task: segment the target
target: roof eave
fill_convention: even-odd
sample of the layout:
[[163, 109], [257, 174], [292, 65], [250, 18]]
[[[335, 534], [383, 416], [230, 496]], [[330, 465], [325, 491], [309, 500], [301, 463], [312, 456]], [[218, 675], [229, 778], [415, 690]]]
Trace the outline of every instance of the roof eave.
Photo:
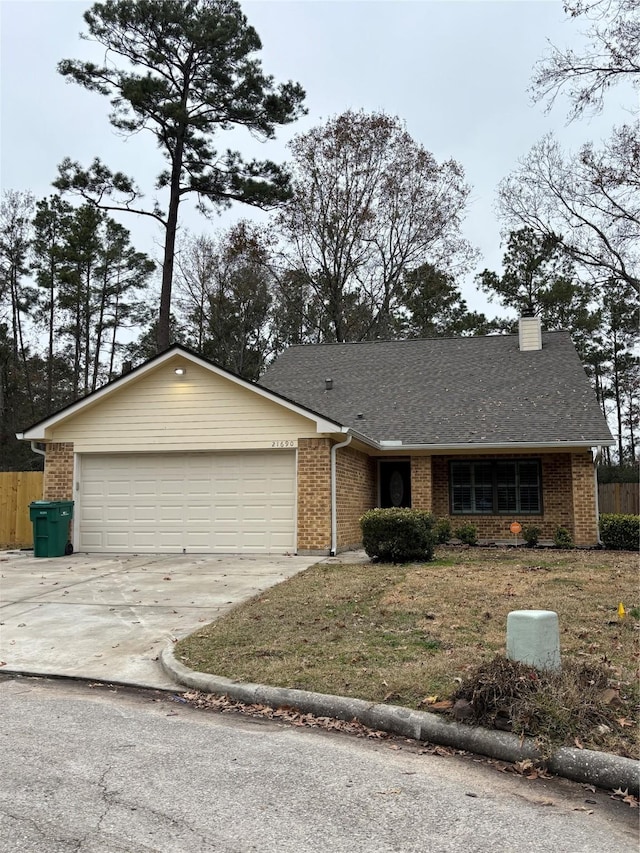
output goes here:
[[550, 442], [510, 442], [482, 443], [420, 443], [392, 445], [387, 444], [383, 441], [377, 441], [352, 430], [348, 431], [360, 440], [379, 451], [407, 451], [426, 450], [436, 452], [460, 451], [509, 450], [515, 451], [522, 450], [553, 450], [573, 448], [589, 448], [607, 446], [614, 446], [616, 442], [612, 439], [571, 440]]

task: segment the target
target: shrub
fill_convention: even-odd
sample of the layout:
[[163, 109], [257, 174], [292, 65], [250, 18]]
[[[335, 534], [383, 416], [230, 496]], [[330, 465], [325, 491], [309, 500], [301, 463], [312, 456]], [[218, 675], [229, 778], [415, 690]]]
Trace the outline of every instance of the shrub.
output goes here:
[[525, 542], [528, 547], [534, 547], [538, 544], [539, 538], [541, 532], [540, 528], [532, 525], [523, 528], [522, 535]]
[[612, 514], [601, 514], [599, 523], [601, 540], [606, 547], [615, 550], [626, 550], [637, 551], [639, 546], [640, 532], [640, 516], [634, 515]]
[[456, 537], [465, 544], [472, 546], [477, 545], [477, 527], [471, 523], [464, 523], [454, 531]]
[[556, 530], [554, 536], [554, 543], [555, 547], [563, 549], [570, 549], [574, 547], [573, 539], [570, 532], [564, 527], [559, 526]]
[[368, 556], [383, 562], [399, 563], [413, 561], [430, 561], [433, 557], [435, 538], [433, 532], [434, 518], [429, 512], [411, 509], [391, 508], [370, 510], [359, 519], [363, 537], [363, 546]]
[[446, 518], [440, 518], [435, 522], [434, 531], [435, 540], [439, 544], [445, 544], [451, 539], [452, 531], [450, 519]]

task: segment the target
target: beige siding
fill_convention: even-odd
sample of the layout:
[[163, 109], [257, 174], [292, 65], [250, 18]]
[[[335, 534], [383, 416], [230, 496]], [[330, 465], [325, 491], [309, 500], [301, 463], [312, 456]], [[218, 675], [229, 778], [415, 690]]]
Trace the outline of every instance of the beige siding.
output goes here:
[[286, 447], [295, 447], [299, 437], [317, 437], [317, 431], [313, 422], [248, 389], [192, 363], [186, 363], [186, 376], [176, 377], [174, 369], [181, 359], [177, 356], [139, 379], [108, 395], [51, 430], [47, 440], [58, 442], [73, 442], [75, 453], [109, 451], [176, 451]]

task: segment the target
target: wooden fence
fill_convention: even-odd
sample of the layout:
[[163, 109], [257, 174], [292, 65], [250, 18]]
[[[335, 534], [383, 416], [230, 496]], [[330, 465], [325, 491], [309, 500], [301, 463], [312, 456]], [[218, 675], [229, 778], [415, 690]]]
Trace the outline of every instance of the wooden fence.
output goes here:
[[43, 488], [43, 472], [36, 471], [32, 472], [0, 472], [0, 548], [20, 548], [33, 546], [32, 526], [29, 513], [29, 505], [32, 501], [41, 499]]
[[601, 513], [617, 513], [638, 515], [640, 508], [640, 489], [637, 483], [616, 483], [600, 483], [598, 487], [599, 509]]

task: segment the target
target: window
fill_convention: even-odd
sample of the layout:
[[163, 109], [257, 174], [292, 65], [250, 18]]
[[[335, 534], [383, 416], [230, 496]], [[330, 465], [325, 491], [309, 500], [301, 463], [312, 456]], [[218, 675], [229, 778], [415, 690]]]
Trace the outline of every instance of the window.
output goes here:
[[517, 461], [513, 460], [492, 460], [475, 462], [455, 461], [450, 463], [450, 487], [451, 513], [456, 514], [541, 514], [541, 488], [540, 465], [538, 460]]

